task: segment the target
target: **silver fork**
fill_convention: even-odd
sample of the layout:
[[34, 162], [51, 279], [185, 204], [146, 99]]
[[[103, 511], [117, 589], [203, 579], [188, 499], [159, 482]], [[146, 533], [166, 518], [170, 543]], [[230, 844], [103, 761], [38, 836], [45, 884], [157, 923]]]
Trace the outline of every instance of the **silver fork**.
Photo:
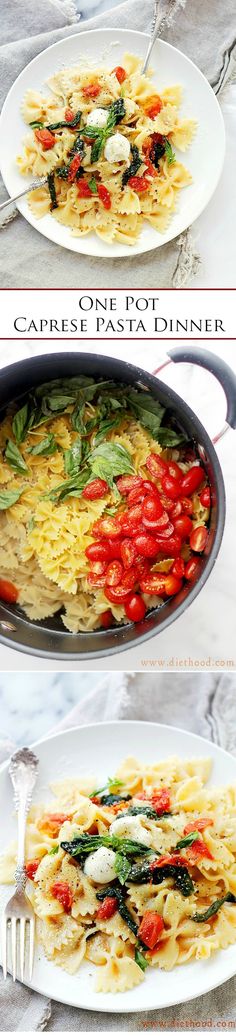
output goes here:
[[46, 184], [47, 182], [47, 176], [38, 178], [38, 180], [32, 181], [30, 185], [29, 185], [14, 196], [9, 198], [0, 204], [0, 212], [5, 209], [9, 205], [15, 203], [18, 199]]
[[151, 29], [150, 39], [145, 59], [143, 66], [141, 70], [141, 74], [145, 73], [147, 69], [154, 44], [162, 28], [163, 22], [166, 16], [169, 12], [168, 0], [154, 0], [154, 8], [152, 24]]
[[5, 979], [9, 970], [8, 953], [8, 935], [11, 943], [11, 957], [12, 977], [15, 982], [17, 971], [17, 960], [19, 955], [19, 970], [21, 981], [24, 981], [26, 953], [26, 924], [29, 923], [29, 939], [28, 972], [29, 980], [31, 980], [33, 967], [35, 925], [34, 912], [25, 893], [26, 878], [25, 863], [25, 843], [26, 821], [38, 772], [38, 760], [35, 754], [27, 748], [22, 748], [11, 757], [9, 771], [14, 790], [14, 803], [17, 811], [18, 829], [17, 864], [15, 875], [16, 885], [14, 894], [8, 902], [3, 912], [1, 925], [2, 931], [2, 948], [3, 974]]

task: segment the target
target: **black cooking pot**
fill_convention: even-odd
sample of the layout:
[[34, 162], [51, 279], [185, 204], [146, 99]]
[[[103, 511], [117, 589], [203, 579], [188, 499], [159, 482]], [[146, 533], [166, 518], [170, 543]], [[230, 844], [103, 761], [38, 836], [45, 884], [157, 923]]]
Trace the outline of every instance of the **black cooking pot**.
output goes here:
[[[0, 373], [1, 420], [7, 405], [44, 381], [82, 373], [102, 380], [107, 379], [130, 385], [148, 388], [154, 397], [175, 414], [178, 425], [188, 433], [189, 438], [194, 441], [196, 453], [204, 466], [210, 483], [212, 503], [209, 535], [205, 553], [199, 559], [199, 574], [195, 583], [184, 586], [179, 593], [146, 616], [142, 622], [105, 630], [75, 634], [66, 631], [59, 616], [36, 622], [29, 621], [18, 606], [0, 605], [0, 641], [9, 646], [35, 655], [60, 659], [90, 659], [109, 655], [143, 642], [169, 625], [180, 616], [201, 590], [212, 569], [219, 551], [225, 523], [225, 494], [222, 472], [214, 447], [204, 427], [186, 403], [171, 389], [154, 376], [135, 366], [120, 360], [96, 354], [66, 352], [57, 354], [43, 355], [21, 361], [6, 368]], [[191, 348], [177, 347], [167, 353], [174, 362], [190, 362], [204, 367], [215, 375], [225, 391], [227, 402], [226, 424], [236, 428], [236, 376], [223, 360], [196, 346]]]

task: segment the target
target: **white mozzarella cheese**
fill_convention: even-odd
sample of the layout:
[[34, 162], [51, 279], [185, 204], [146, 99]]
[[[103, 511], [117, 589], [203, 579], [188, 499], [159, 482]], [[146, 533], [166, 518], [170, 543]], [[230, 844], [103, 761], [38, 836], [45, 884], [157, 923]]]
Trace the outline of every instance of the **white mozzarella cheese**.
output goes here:
[[84, 869], [85, 875], [94, 881], [100, 884], [106, 883], [112, 881], [116, 876], [114, 864], [115, 864], [116, 854], [110, 849], [105, 847], [101, 847], [91, 854], [86, 859]]
[[121, 817], [113, 821], [110, 827], [110, 833], [116, 835], [121, 838], [129, 838], [135, 841], [143, 843], [145, 845], [150, 846], [151, 838], [150, 833], [147, 829], [143, 827], [141, 822], [146, 820], [145, 814], [141, 814], [138, 816], [127, 816], [123, 818]]
[[114, 163], [128, 161], [130, 153], [130, 144], [128, 140], [125, 136], [118, 132], [113, 135], [109, 137], [107, 141], [105, 146], [104, 153], [105, 157], [110, 164]]
[[95, 108], [87, 115], [87, 125], [92, 126], [99, 128], [104, 128], [107, 122], [108, 114], [107, 110], [102, 108]]

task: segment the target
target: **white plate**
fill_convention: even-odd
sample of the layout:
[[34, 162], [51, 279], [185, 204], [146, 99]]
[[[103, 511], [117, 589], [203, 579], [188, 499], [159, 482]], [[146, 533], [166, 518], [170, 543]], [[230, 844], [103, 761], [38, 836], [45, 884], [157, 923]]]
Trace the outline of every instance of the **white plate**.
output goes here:
[[[125, 756], [134, 755], [145, 763], [155, 762], [173, 754], [183, 758], [211, 756], [213, 763], [211, 783], [223, 785], [236, 780], [236, 759], [213, 744], [191, 733], [163, 725], [129, 721], [86, 726], [67, 731], [38, 743], [36, 750], [40, 760], [39, 775], [34, 801], [49, 801], [48, 784], [65, 776], [94, 776], [98, 784], [103, 784], [108, 774], [112, 774]], [[133, 990], [113, 995], [94, 992], [96, 967], [89, 962], [83, 963], [76, 976], [70, 976], [45, 959], [42, 952], [36, 951], [32, 984], [32, 988], [44, 995], [77, 1007], [107, 1012], [128, 1012], [145, 1011], [174, 1005], [199, 996], [220, 985], [236, 973], [236, 944], [219, 952], [207, 961], [191, 962], [168, 973], [154, 969], [147, 969], [144, 982]], [[2, 807], [0, 834], [0, 852], [15, 835], [16, 824], [12, 814], [12, 793], [7, 764], [3, 764], [0, 771], [0, 792]], [[1, 905], [9, 896], [9, 888], [1, 896]]]
[[[225, 137], [223, 120], [218, 102], [208, 82], [199, 70], [185, 55], [162, 40], [158, 40], [154, 47], [151, 59], [155, 85], [159, 91], [168, 85], [181, 84], [183, 88], [183, 104], [181, 109], [183, 117], [192, 117], [197, 120], [198, 128], [193, 144], [184, 155], [177, 153], [179, 158], [186, 164], [193, 177], [193, 184], [180, 192], [177, 211], [171, 219], [168, 229], [162, 235], [145, 222], [139, 239], [132, 247], [115, 242], [111, 244], [102, 241], [93, 233], [81, 238], [72, 238], [69, 228], [59, 224], [48, 214], [38, 221], [30, 211], [26, 199], [18, 202], [18, 208], [32, 226], [50, 240], [73, 251], [100, 257], [110, 257], [130, 256], [148, 251], [173, 239], [191, 224], [200, 214], [208, 203], [217, 185], [223, 166], [225, 147]], [[20, 105], [27, 89], [45, 90], [46, 81], [61, 68], [77, 64], [83, 59], [90, 60], [97, 65], [103, 61], [112, 66], [121, 62], [125, 51], [129, 51], [143, 58], [146, 53], [149, 37], [145, 34], [131, 30], [102, 29], [74, 35], [59, 42], [38, 55], [22, 72], [10, 90], [3, 107], [0, 123], [0, 163], [2, 175], [7, 189], [12, 197], [28, 182], [20, 174], [16, 166], [16, 156], [22, 152], [22, 142], [27, 130], [20, 113]]]

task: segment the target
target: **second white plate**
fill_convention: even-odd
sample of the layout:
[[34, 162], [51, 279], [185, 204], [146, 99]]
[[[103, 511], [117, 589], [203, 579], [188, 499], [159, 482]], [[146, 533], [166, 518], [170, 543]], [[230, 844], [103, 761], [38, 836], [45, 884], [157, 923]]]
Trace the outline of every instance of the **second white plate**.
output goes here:
[[[70, 776], [94, 776], [96, 785], [103, 785], [109, 774], [113, 774], [124, 757], [132, 755], [146, 764], [174, 755], [187, 758], [211, 756], [213, 764], [211, 783], [218, 785], [236, 782], [236, 759], [216, 746], [191, 733], [163, 725], [129, 721], [93, 725], [72, 729], [38, 743], [36, 749], [39, 760], [39, 777], [33, 801], [47, 802], [50, 797], [48, 786], [51, 782]], [[104, 1012], [125, 1013], [162, 1009], [200, 996], [223, 983], [236, 973], [236, 944], [226, 949], [218, 952], [206, 961], [192, 961], [184, 966], [179, 966], [168, 972], [150, 968], [145, 974], [145, 981], [133, 990], [115, 994], [104, 994], [95, 992], [96, 967], [88, 962], [83, 963], [76, 975], [71, 976], [45, 959], [42, 950], [36, 949], [32, 988], [46, 996], [77, 1007]], [[11, 839], [16, 837], [16, 822], [13, 816], [12, 788], [8, 772], [8, 764], [4, 764], [0, 771], [0, 798], [2, 805], [0, 835], [0, 853], [4, 850]], [[0, 906], [9, 898], [9, 888], [1, 889]]]

